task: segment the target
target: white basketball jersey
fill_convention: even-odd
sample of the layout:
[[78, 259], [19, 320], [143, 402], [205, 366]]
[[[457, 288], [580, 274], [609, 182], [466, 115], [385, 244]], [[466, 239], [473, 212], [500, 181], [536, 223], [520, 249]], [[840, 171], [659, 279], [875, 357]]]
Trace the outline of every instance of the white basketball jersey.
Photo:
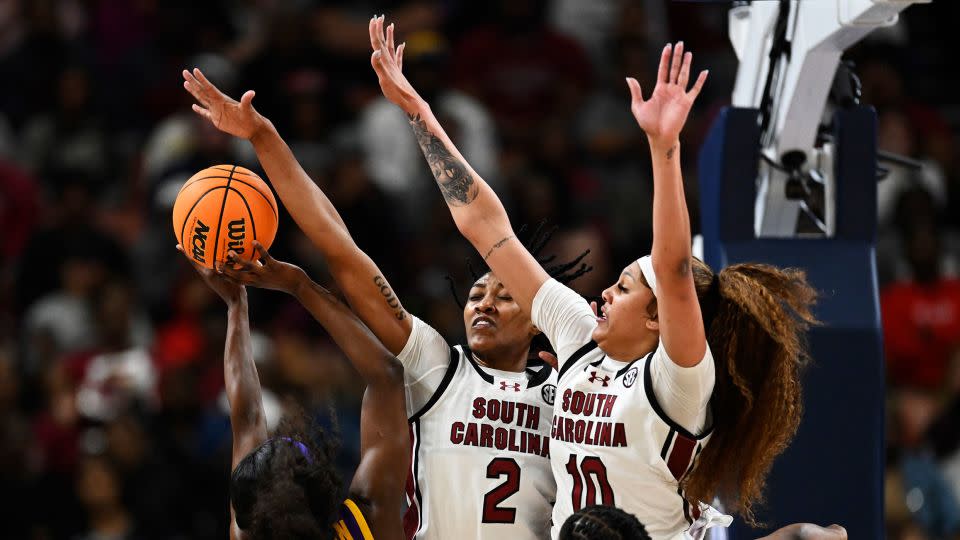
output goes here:
[[636, 516], [654, 540], [681, 537], [700, 517], [700, 508], [689, 505], [679, 487], [679, 482], [691, 469], [695, 458], [707, 442], [711, 428], [700, 434], [692, 434], [668, 418], [656, 400], [651, 383], [650, 361], [654, 354], [628, 363], [612, 361], [591, 341], [564, 362], [559, 375], [551, 442], [552, 466], [558, 489], [553, 514], [552, 538], [557, 538], [561, 526], [571, 514], [586, 506], [595, 504], [614, 505]]
[[547, 366], [518, 374], [480, 367], [459, 345], [451, 349], [451, 359], [442, 383], [424, 407], [410, 417], [413, 451], [410, 480], [407, 487], [408, 511], [404, 521], [407, 538], [438, 540], [465, 539], [492, 540], [539, 540], [547, 537], [556, 487], [550, 467], [550, 437], [557, 374]]

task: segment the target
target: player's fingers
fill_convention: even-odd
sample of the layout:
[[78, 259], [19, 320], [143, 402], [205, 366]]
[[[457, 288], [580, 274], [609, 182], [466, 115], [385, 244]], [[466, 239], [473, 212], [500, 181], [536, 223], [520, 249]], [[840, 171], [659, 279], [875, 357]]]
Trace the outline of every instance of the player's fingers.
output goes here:
[[558, 361], [557, 357], [546, 351], [542, 351], [538, 353], [539, 358], [552, 367], [554, 370], [558, 370]]
[[185, 81], [190, 82], [196, 84], [199, 88], [200, 83], [196, 76], [189, 70], [184, 69], [182, 73]]
[[671, 63], [671, 69], [669, 79], [669, 83], [677, 83], [683, 58], [683, 42], [679, 41], [674, 48]]
[[635, 78], [630, 77], [626, 78], [626, 79], [631, 95], [632, 101], [636, 103], [643, 103], [642, 90], [638, 81]]
[[235, 260], [235, 258], [228, 253], [222, 262], [215, 263], [215, 267], [218, 273], [225, 274], [233, 272], [238, 272], [237, 266], [241, 265], [240, 261]]
[[225, 265], [220, 277], [233, 284], [243, 286], [255, 284], [255, 280], [253, 275], [249, 273], [245, 273], [231, 268], [227, 265]]
[[379, 49], [379, 41], [376, 37], [376, 25], [378, 17], [374, 16], [370, 19], [368, 27], [369, 35], [372, 49], [375, 51]]
[[661, 54], [660, 64], [658, 70], [658, 74], [657, 83], [667, 83], [668, 79], [670, 59], [672, 48], [672, 44], [667, 44], [664, 48]]
[[848, 534], [845, 528], [837, 524], [832, 524], [826, 528], [834, 532], [833, 538], [837, 540], [845, 540], [848, 538]]
[[381, 15], [378, 22], [378, 37], [380, 41], [381, 48], [387, 48], [386, 41], [385, 16], [386, 15]]
[[590, 303], [591, 309], [594, 315], [598, 317], [598, 309], [597, 302], [595, 301], [591, 301]]
[[386, 41], [387, 49], [392, 56], [395, 52], [394, 37], [395, 26], [393, 22], [386, 28]]
[[184, 88], [199, 102], [205, 105], [207, 104], [202, 91], [199, 86], [199, 83], [194, 79], [185, 79], [183, 83]]
[[690, 70], [692, 62], [692, 53], [688, 52], [684, 54], [677, 83], [685, 92], [688, 86]]
[[194, 68], [194, 74], [200, 85], [201, 91], [204, 92], [208, 100], [215, 98], [227, 101], [233, 101], [230, 97], [225, 94], [205, 77], [205, 75], [201, 72], [199, 68]]
[[274, 261], [272, 257], [264, 246], [258, 241], [254, 239], [253, 246], [256, 251], [259, 255], [261, 260], [264, 264]]
[[397, 47], [396, 57], [398, 69], [402, 71], [403, 54], [405, 47], [405, 42], [400, 44], [398, 48]]
[[230, 264], [225, 264], [220, 266], [219, 273], [222, 275], [234, 281], [241, 282], [245, 282], [245, 275], [242, 271], [237, 269]]
[[205, 76], [200, 69], [195, 67], [193, 71], [193, 74], [196, 79], [203, 86], [216, 88], [209, 81]]
[[248, 261], [240, 259], [236, 252], [232, 251], [227, 252], [226, 260], [229, 264], [229, 268], [237, 269], [241, 271], [250, 271], [254, 269], [253, 265]]
[[221, 275], [229, 278], [235, 282], [245, 284], [251, 284], [257, 282], [257, 275], [255, 271], [247, 268], [250, 266], [242, 261], [227, 261], [229, 264], [223, 264], [220, 271]]
[[192, 104], [192, 110], [196, 113], [205, 118], [209, 120], [213, 120], [211, 114], [209, 110], [204, 108], [197, 104]]
[[240, 103], [242, 108], [248, 109], [252, 109], [252, 101], [256, 94], [254, 90], [247, 90], [241, 97]]
[[378, 76], [378, 77], [382, 78], [383, 74], [383, 50], [377, 50], [372, 53], [371, 58], [371, 64]]
[[699, 75], [692, 89], [687, 93], [690, 97], [695, 99], [699, 94], [703, 87], [706, 80], [708, 76], [709, 70], [703, 70]]

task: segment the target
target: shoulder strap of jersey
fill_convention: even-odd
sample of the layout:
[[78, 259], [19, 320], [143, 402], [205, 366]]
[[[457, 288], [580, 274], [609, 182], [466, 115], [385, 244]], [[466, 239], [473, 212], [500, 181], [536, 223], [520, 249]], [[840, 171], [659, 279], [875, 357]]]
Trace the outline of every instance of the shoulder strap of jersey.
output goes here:
[[340, 518], [334, 525], [334, 529], [337, 536], [337, 540], [374, 540], [374, 537], [360, 509], [350, 498], [345, 499], [340, 508]]
[[426, 404], [418, 411], [408, 418], [408, 422], [412, 424], [429, 411], [432, 407], [440, 398], [451, 382], [458, 368], [460, 359], [460, 351], [455, 347], [450, 347], [450, 362], [442, 380], [433, 394]]
[[487, 373], [482, 369], [474, 358], [474, 355], [467, 345], [462, 345], [464, 356], [467, 361], [481, 378], [489, 384], [494, 384], [495, 379], [491, 374]]
[[598, 347], [597, 343], [592, 340], [576, 351], [568, 358], [560, 368], [558, 375], [558, 380], [562, 377], [567, 370], [585, 355]]

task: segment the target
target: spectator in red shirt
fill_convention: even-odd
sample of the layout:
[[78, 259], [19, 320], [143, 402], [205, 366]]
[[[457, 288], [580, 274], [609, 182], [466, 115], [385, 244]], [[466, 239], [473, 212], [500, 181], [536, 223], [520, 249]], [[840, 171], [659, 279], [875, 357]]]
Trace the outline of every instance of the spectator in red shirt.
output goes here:
[[910, 224], [904, 238], [905, 253], [913, 274], [912, 279], [891, 284], [884, 288], [881, 294], [882, 317], [887, 365], [890, 383], [896, 386], [909, 386], [927, 390], [936, 390], [941, 388], [947, 376], [951, 361], [960, 351], [960, 280], [944, 276], [940, 267], [941, 243], [938, 228], [931, 220], [922, 219]]

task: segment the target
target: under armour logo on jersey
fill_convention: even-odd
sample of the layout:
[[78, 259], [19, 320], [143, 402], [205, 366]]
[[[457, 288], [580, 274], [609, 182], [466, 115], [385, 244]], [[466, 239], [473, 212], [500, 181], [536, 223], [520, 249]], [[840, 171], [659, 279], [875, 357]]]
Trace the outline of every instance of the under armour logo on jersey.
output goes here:
[[[511, 384], [506, 382], [507, 381], [501, 381], [500, 384], [501, 390], [507, 391], [508, 387], [511, 387]], [[521, 388], [519, 387], [521, 387], [520, 383], [516, 382], [518, 383], [512, 383], [512, 387], [515, 392], [520, 392]]]
[[601, 382], [603, 387], [607, 387], [610, 377], [606, 375], [602, 377], [598, 377], [596, 371], [592, 371], [589, 379], [588, 380], [589, 382], [593, 382], [597, 381]]

